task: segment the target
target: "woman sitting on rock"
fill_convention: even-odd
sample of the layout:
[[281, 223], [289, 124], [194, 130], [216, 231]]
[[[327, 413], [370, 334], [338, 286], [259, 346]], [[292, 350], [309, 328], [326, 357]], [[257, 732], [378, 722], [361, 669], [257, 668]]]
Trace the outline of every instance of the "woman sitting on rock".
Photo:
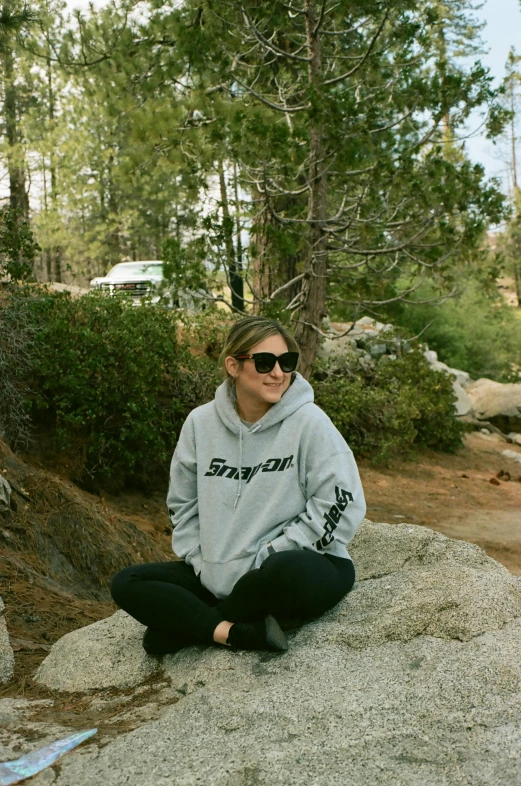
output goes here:
[[284, 630], [319, 616], [339, 602], [352, 589], [356, 573], [346, 548], [365, 514], [364, 496], [352, 452], [327, 415], [315, 404], [312, 387], [296, 370], [300, 350], [291, 334], [276, 321], [251, 315], [237, 322], [230, 330], [220, 358], [227, 378], [218, 388], [214, 400], [193, 410], [184, 424], [171, 462], [171, 477], [167, 503], [173, 530], [173, 550], [181, 560], [131, 566], [118, 573], [112, 581], [112, 597], [120, 607], [148, 628], [142, 642], [147, 653], [159, 656], [191, 645], [216, 643], [238, 649], [283, 651], [288, 648]]

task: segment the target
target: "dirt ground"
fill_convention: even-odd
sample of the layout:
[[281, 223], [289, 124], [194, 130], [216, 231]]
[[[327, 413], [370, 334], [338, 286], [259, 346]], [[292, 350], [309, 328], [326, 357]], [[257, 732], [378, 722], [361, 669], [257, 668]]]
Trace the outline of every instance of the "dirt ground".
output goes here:
[[[513, 450], [521, 456], [521, 448], [502, 441], [500, 437], [475, 432], [466, 436], [465, 446], [454, 455], [424, 451], [414, 460], [398, 462], [390, 469], [376, 469], [361, 462], [360, 471], [368, 504], [367, 517], [374, 521], [391, 523], [406, 522], [429, 527], [449, 536], [481, 545], [489, 555], [503, 564], [515, 575], [521, 575], [521, 464], [500, 454], [503, 449]], [[0, 695], [39, 695], [43, 691], [32, 684], [31, 676], [54, 642], [68, 631], [87, 625], [112, 613], [116, 608], [107, 597], [99, 600], [83, 598], [69, 587], [62, 587], [28, 568], [21, 558], [10, 556], [0, 548], [0, 571], [2, 575], [2, 593], [6, 606], [6, 618], [15, 653], [15, 681], [0, 689]], [[133, 523], [167, 559], [171, 558], [170, 531], [163, 495], [158, 493], [149, 498], [134, 492], [116, 496], [106, 495], [101, 498], [85, 494], [86, 503], [101, 508], [109, 521]], [[0, 528], [0, 543], [7, 531]]]
[[368, 505], [367, 517], [373, 521], [394, 523], [401, 521], [429, 527], [451, 537], [469, 541], [483, 547], [488, 555], [505, 565], [514, 575], [521, 575], [521, 464], [500, 454], [505, 449], [517, 452], [521, 459], [521, 448], [505, 442], [498, 436], [474, 432], [466, 436], [465, 446], [454, 455], [435, 452], [422, 453], [417, 460], [397, 463], [389, 470], [375, 469], [362, 465], [360, 470]]

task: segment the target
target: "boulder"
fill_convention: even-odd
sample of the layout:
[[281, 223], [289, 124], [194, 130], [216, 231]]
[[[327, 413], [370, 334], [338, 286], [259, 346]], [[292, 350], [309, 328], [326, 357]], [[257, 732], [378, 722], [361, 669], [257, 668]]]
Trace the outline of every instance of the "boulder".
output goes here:
[[10, 510], [11, 489], [10, 485], [1, 474], [0, 477], [0, 513], [5, 512]]
[[460, 385], [458, 381], [454, 379], [453, 384], [453, 388], [456, 398], [454, 405], [456, 412], [456, 416], [463, 417], [471, 414], [473, 409], [470, 397], [464, 388]]
[[[364, 350], [369, 340], [370, 353], [375, 355], [387, 353], [388, 349], [385, 334], [392, 332], [393, 326], [389, 324], [383, 324], [369, 317], [363, 317], [353, 323], [331, 323], [330, 329], [332, 333], [336, 333], [338, 337], [326, 338], [322, 343], [319, 350], [319, 356], [329, 359], [341, 357], [347, 353], [355, 351], [358, 346], [363, 346]], [[381, 337], [383, 342], [378, 343], [374, 340]], [[393, 347], [397, 340], [391, 339]]]
[[519, 463], [521, 463], [521, 453], [511, 450], [504, 450], [501, 454], [506, 457]]
[[[99, 782], [117, 786], [134, 782], [143, 786], [300, 786], [305, 783], [320, 786], [385, 786], [394, 782], [402, 786], [521, 785], [521, 581], [477, 547], [411, 524], [374, 524], [365, 520], [350, 547], [357, 569], [357, 585], [346, 599], [326, 615], [290, 634], [288, 654], [237, 652], [212, 646], [188, 648], [160, 661], [162, 684], [148, 710], [125, 703], [119, 734], [101, 729], [93, 745], [64, 757], [52, 786], [85, 786]], [[76, 632], [73, 647], [64, 647], [62, 638], [40, 670], [40, 682], [52, 659], [54, 673], [68, 672], [67, 690], [93, 689], [97, 669], [99, 684], [128, 686], [136, 681], [140, 668], [146, 674], [148, 659], [138, 652], [141, 629], [120, 612], [106, 620]]]
[[488, 379], [482, 378], [470, 384], [466, 389], [471, 400], [473, 409], [477, 418], [491, 423], [505, 433], [514, 432], [521, 433], [521, 383], [499, 383]]
[[424, 352], [424, 355], [432, 368], [436, 370], [440, 370], [455, 377], [456, 380], [462, 388], [466, 388], [472, 381], [468, 372], [453, 368], [439, 360], [436, 352], [427, 348]]
[[0, 684], [8, 682], [12, 679], [14, 671], [14, 654], [11, 645], [5, 621], [4, 612], [5, 608], [2, 600], [0, 597]]
[[137, 685], [154, 674], [158, 667], [158, 661], [146, 654], [142, 647], [142, 638], [145, 628], [123, 611], [118, 611], [110, 617], [65, 635], [53, 647], [50, 653], [40, 666], [35, 675], [36, 682], [48, 688], [60, 691], [72, 691], [83, 692], [114, 687], [125, 688]]
[[463, 417], [472, 413], [473, 405], [471, 400], [465, 388], [471, 383], [470, 376], [467, 372], [452, 368], [439, 360], [436, 352], [427, 348], [424, 351], [424, 355], [432, 369], [437, 371], [441, 371], [453, 377], [453, 389], [456, 396], [455, 407], [457, 417]]

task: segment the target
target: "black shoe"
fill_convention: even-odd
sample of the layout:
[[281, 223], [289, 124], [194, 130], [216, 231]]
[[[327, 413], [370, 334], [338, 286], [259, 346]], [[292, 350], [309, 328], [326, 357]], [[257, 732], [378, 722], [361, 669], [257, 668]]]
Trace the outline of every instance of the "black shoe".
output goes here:
[[265, 650], [277, 652], [284, 652], [288, 650], [288, 645], [286, 637], [279, 625], [277, 621], [271, 614], [264, 618], [264, 619], [254, 623], [234, 623], [230, 629], [227, 642], [234, 651], [241, 650]]
[[147, 628], [143, 636], [143, 646], [147, 654], [158, 657], [177, 652], [185, 647], [189, 646], [189, 644], [174, 634], [170, 634], [151, 628]]

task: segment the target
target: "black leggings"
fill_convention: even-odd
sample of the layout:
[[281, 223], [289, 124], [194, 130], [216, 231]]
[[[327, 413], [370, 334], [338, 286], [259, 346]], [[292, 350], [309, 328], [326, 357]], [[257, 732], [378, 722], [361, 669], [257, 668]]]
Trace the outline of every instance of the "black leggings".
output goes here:
[[118, 606], [147, 627], [148, 651], [166, 649], [164, 645], [169, 642], [172, 651], [193, 644], [211, 644], [216, 626], [223, 620], [234, 622], [252, 622], [272, 613], [284, 628], [294, 627], [319, 616], [334, 606], [352, 589], [355, 579], [355, 570], [351, 560], [309, 551], [282, 551], [269, 556], [259, 568], [251, 570], [237, 581], [230, 595], [223, 599], [218, 599], [201, 584], [192, 567], [183, 561], [154, 563], [132, 566], [122, 570], [113, 578], [111, 588], [112, 597]]

